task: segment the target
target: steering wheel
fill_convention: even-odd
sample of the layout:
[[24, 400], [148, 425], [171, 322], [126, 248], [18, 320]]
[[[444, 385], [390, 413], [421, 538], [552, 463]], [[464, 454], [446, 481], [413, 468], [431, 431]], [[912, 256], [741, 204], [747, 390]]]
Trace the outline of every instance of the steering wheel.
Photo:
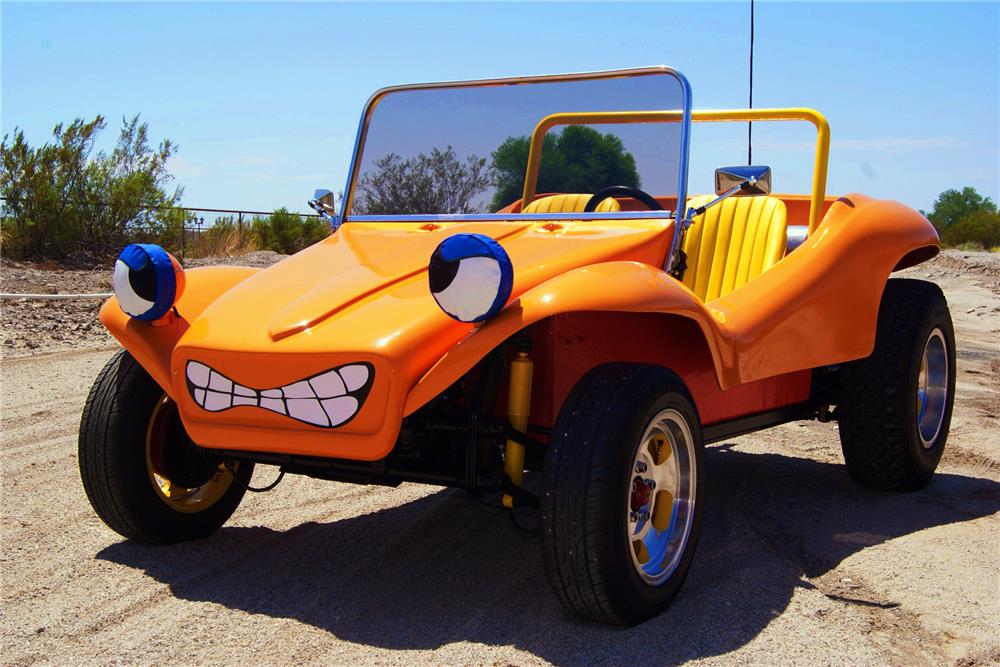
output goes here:
[[634, 187], [618, 185], [603, 188], [596, 193], [589, 199], [584, 208], [584, 212], [594, 212], [599, 204], [606, 199], [617, 196], [623, 196], [632, 198], [644, 204], [651, 210], [664, 210], [656, 199], [646, 192]]

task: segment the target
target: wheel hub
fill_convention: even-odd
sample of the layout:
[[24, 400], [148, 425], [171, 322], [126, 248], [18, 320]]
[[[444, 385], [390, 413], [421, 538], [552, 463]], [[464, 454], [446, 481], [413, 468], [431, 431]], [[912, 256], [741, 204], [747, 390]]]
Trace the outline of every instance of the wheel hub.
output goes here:
[[916, 418], [918, 431], [923, 447], [929, 449], [934, 446], [944, 420], [948, 396], [949, 372], [949, 365], [947, 349], [942, 331], [938, 327], [931, 331], [924, 346], [918, 378], [916, 397]]
[[655, 585], [669, 577], [677, 567], [690, 533], [694, 514], [695, 482], [694, 467], [695, 463], [694, 441], [684, 416], [676, 410], [669, 409], [658, 413], [648, 425], [636, 450], [631, 471], [632, 476], [627, 509], [627, 532], [633, 565], [641, 578], [648, 584]]
[[188, 437], [181, 422], [175, 405], [169, 397], [165, 396], [157, 404], [150, 418], [146, 438], [146, 467], [150, 482], [157, 496], [172, 509], [184, 513], [197, 513], [210, 508], [224, 496], [234, 480], [233, 474], [218, 462], [210, 460]]
[[171, 404], [156, 415], [150, 434], [150, 456], [154, 471], [171, 481], [175, 485], [186, 488], [195, 488], [207, 483], [218, 471], [218, 463], [210, 461], [206, 455], [194, 445], [184, 429], [175, 406]]
[[640, 510], [649, 503], [652, 493], [652, 489], [650, 484], [651, 480], [645, 480], [637, 475], [633, 480], [630, 501], [630, 509], [634, 512]]

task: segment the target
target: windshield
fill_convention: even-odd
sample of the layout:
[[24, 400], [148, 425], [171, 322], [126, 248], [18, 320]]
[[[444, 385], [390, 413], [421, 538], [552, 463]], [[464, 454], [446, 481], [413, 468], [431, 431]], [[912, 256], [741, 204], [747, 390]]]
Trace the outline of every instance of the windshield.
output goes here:
[[[659, 68], [621, 72], [390, 88], [374, 95], [365, 111], [344, 204], [348, 216], [490, 214], [505, 209], [521, 199], [532, 132], [544, 117], [559, 113], [689, 110], [685, 81], [670, 69]], [[556, 126], [548, 131], [542, 144], [541, 163], [533, 191], [539, 193], [592, 193], [612, 185], [633, 186], [659, 197], [676, 197], [684, 186], [686, 157], [684, 147], [686, 122]]]

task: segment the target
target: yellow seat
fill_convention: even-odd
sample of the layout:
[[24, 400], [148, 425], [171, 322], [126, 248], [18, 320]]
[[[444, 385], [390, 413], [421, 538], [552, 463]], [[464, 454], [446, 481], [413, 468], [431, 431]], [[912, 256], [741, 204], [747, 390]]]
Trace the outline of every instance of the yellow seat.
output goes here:
[[[541, 197], [531, 202], [523, 209], [521, 213], [559, 213], [582, 212], [592, 195], [588, 194], [560, 194]], [[615, 212], [620, 211], [620, 206], [617, 200], [611, 197], [600, 202], [594, 212]]]
[[[785, 251], [787, 224], [786, 207], [780, 199], [769, 196], [745, 196], [726, 199], [695, 218], [685, 235], [683, 248], [687, 256], [687, 268], [682, 282], [704, 301], [712, 301], [737, 289], [770, 268], [782, 258]], [[700, 196], [689, 200], [689, 207], [699, 207], [712, 200], [714, 196]]]

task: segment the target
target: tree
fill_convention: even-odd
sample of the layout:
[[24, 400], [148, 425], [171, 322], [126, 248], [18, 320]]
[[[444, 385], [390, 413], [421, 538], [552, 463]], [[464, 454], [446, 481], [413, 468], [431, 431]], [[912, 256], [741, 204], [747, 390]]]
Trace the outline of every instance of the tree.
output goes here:
[[76, 118], [69, 126], [56, 125], [53, 131], [53, 142], [34, 148], [28, 144], [22, 131], [16, 127], [12, 137], [5, 135], [0, 149], [0, 191], [4, 198], [4, 227], [9, 241], [4, 250], [22, 258], [63, 258], [75, 251], [81, 251], [93, 258], [105, 257], [118, 251], [136, 231], [155, 235], [176, 230], [179, 217], [169, 209], [181, 198], [181, 188], [168, 193], [167, 186], [172, 179], [165, 164], [177, 149], [169, 140], [163, 140], [155, 150], [149, 146], [147, 124], [140, 123], [138, 115], [129, 120], [124, 119], [117, 145], [111, 153], [93, 153], [95, 138], [106, 126], [105, 118], [98, 116], [88, 123]]
[[[561, 132], [549, 132], [544, 136], [536, 192], [591, 193], [611, 185], [641, 186], [634, 156], [626, 151], [620, 138], [613, 134], [603, 134], [588, 126], [568, 126]], [[492, 154], [496, 191], [490, 206], [493, 211], [498, 210], [519, 199], [522, 195], [530, 145], [529, 136], [507, 138]]]
[[353, 214], [444, 214], [481, 212], [481, 205], [474, 203], [475, 196], [485, 192], [491, 183], [491, 176], [485, 159], [470, 154], [463, 163], [449, 145], [446, 150], [432, 149], [430, 154], [421, 153], [412, 158], [404, 159], [399, 154], [391, 153], [377, 159], [373, 170], [365, 172], [357, 182], [352, 209]]
[[978, 212], [997, 213], [997, 206], [991, 199], [980, 194], [973, 187], [966, 187], [961, 190], [950, 189], [941, 193], [935, 201], [930, 213], [922, 212], [932, 223], [940, 233], [972, 214]]
[[285, 208], [281, 208], [265, 218], [255, 218], [252, 223], [252, 228], [258, 239], [258, 243], [261, 247], [285, 254], [292, 254], [325, 238], [330, 232], [328, 224], [320, 218], [315, 216], [301, 216], [291, 213]]

